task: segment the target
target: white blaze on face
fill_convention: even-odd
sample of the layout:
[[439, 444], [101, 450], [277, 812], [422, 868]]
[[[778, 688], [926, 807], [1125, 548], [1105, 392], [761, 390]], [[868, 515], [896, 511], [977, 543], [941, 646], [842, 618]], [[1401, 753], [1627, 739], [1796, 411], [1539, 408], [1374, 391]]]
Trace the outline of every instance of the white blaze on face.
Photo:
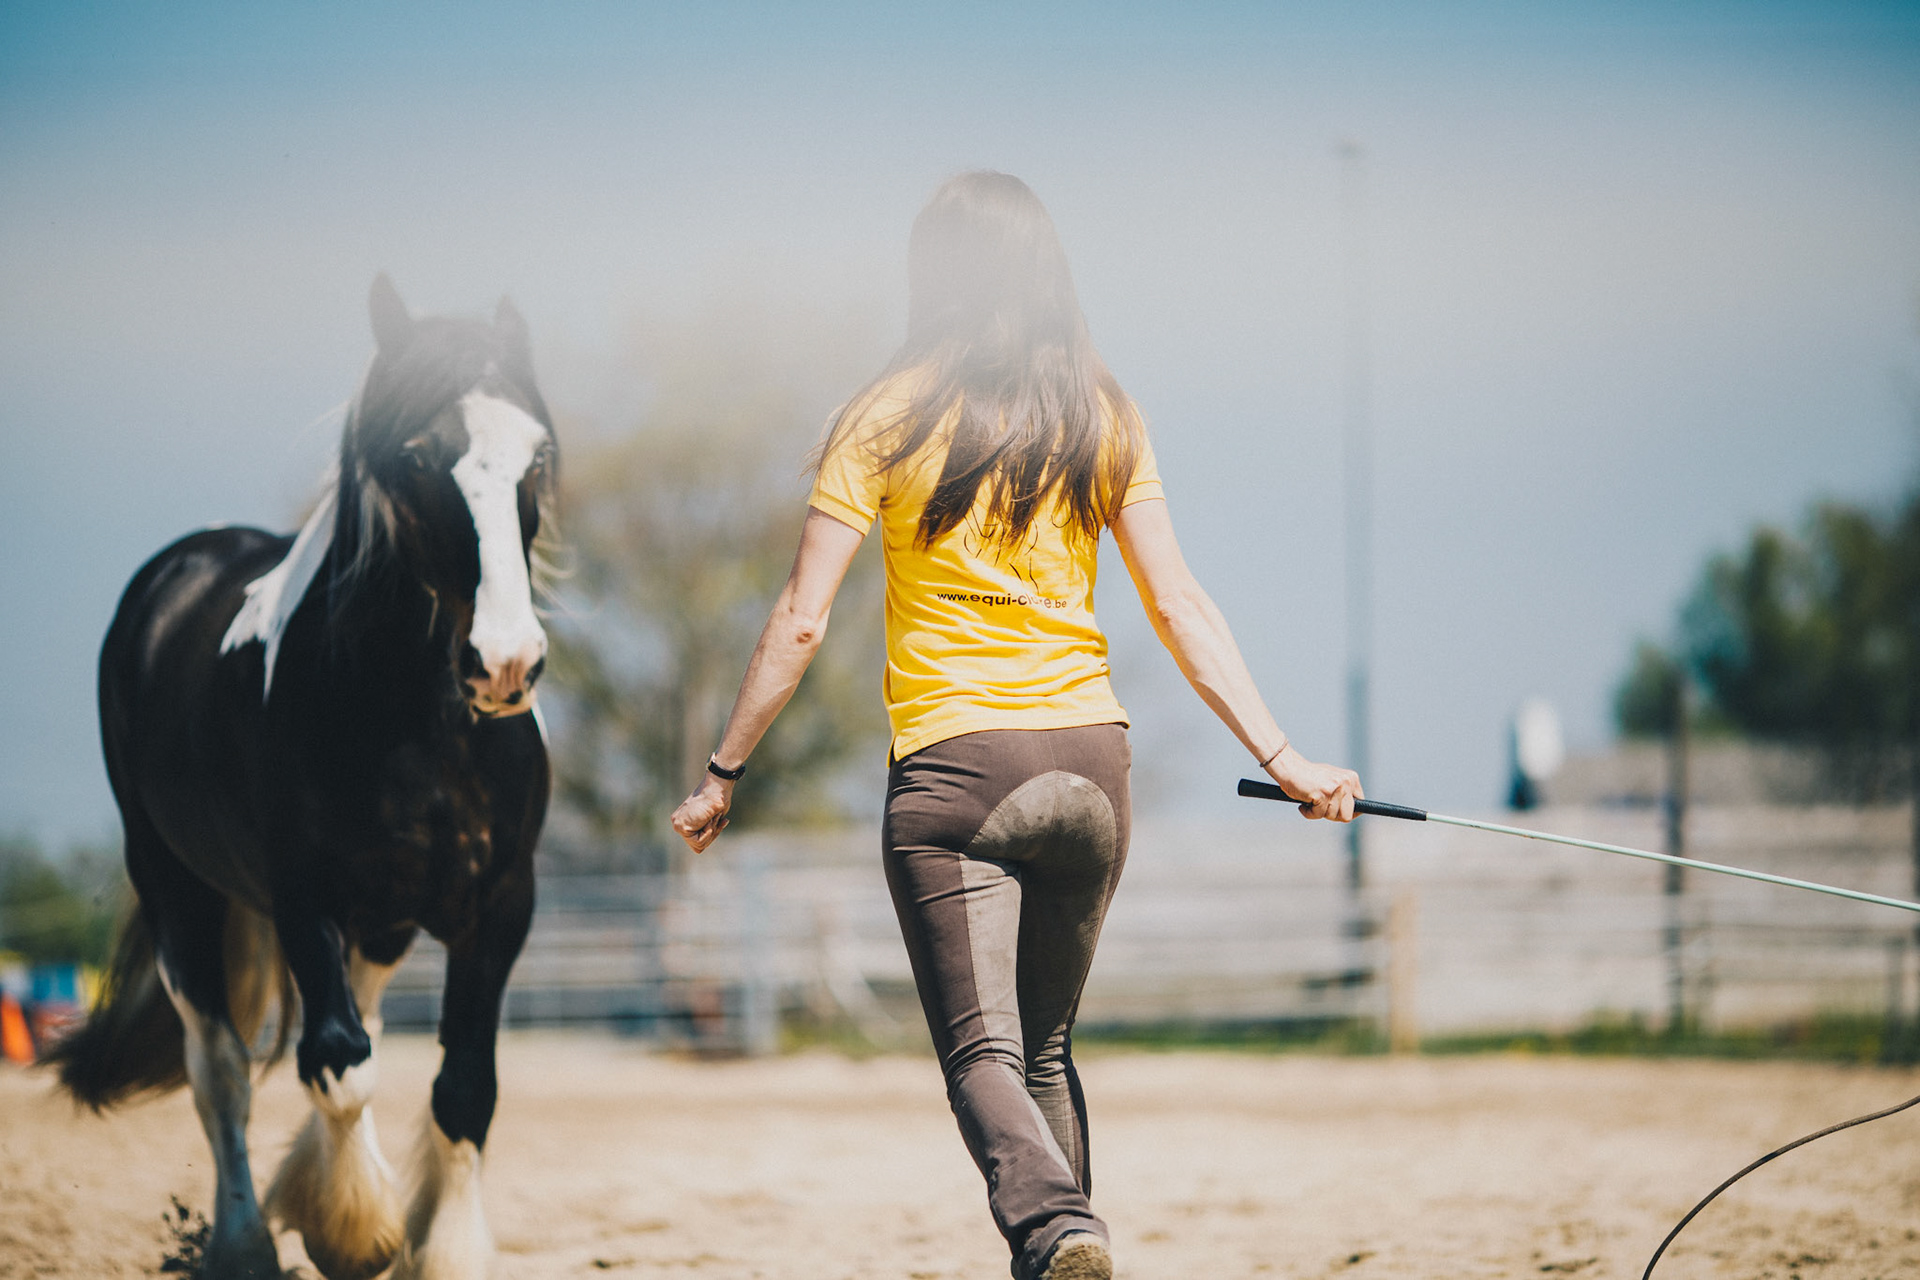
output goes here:
[[545, 428], [521, 408], [496, 397], [471, 392], [460, 401], [470, 446], [450, 472], [470, 508], [478, 536], [480, 574], [469, 640], [483, 662], [487, 678], [479, 699], [482, 709], [497, 714], [529, 709], [531, 698], [509, 705], [507, 696], [524, 689], [527, 672], [544, 656], [547, 640], [535, 614], [519, 516], [518, 486], [547, 435]]

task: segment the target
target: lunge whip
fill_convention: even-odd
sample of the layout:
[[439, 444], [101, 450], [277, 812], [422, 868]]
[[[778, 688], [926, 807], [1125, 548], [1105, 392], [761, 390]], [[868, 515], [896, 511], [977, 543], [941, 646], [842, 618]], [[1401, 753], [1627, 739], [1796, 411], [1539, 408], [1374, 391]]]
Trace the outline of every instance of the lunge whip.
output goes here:
[[[1920, 914], [1920, 903], [1705, 861], [1442, 814], [1394, 804], [1361, 799], [1354, 802], [1355, 815], [1368, 815], [1437, 823], [1633, 857], [1894, 908]], [[1302, 803], [1272, 783], [1242, 778], [1238, 786], [1239, 796]]]

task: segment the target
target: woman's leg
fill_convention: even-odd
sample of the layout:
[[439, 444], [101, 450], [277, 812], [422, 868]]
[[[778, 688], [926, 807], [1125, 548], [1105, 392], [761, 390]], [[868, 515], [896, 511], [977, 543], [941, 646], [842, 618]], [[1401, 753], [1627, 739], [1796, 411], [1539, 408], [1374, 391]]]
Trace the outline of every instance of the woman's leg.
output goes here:
[[1072, 781], [1058, 787], [1052, 834], [1042, 850], [1022, 865], [1023, 900], [1019, 942], [1018, 999], [1022, 1017], [1026, 1086], [1070, 1161], [1083, 1193], [1092, 1194], [1086, 1103], [1071, 1057], [1071, 1032], [1098, 936], [1123, 868], [1129, 840], [1128, 770], [1131, 757], [1123, 728], [1109, 725], [1054, 733], [1054, 772]]
[[[1035, 1276], [1060, 1236], [1078, 1230], [1106, 1239], [1106, 1229], [1087, 1204], [1084, 1107], [1066, 1053], [1066, 1037], [1125, 844], [1124, 732], [1114, 725], [1092, 730], [1006, 731], [969, 735], [930, 747], [895, 766], [890, 785], [885, 834], [888, 876], [921, 996], [962, 1135], [988, 1183], [990, 1208], [1014, 1252], [1015, 1276]], [[1120, 746], [1119, 796], [1078, 771], [1096, 756], [1074, 740], [1088, 734]]]

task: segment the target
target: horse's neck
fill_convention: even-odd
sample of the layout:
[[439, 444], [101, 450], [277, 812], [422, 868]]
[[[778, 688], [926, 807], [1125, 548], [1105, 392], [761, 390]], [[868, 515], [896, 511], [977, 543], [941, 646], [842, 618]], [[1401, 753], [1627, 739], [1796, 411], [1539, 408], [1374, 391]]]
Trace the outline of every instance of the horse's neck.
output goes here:
[[449, 641], [443, 633], [446, 620], [437, 616], [431, 595], [417, 582], [392, 566], [382, 565], [354, 577], [349, 586], [329, 588], [331, 572], [324, 574], [318, 593], [322, 597], [318, 620], [325, 629], [332, 679], [352, 685], [397, 686], [418, 685], [424, 695], [434, 693], [447, 675]]

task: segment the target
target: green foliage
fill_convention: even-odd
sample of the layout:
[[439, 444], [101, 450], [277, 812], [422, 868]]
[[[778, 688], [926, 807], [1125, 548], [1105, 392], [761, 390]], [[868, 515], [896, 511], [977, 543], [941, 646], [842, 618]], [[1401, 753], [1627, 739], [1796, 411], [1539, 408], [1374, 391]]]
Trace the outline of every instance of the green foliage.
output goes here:
[[1675, 1030], [1652, 1026], [1640, 1017], [1601, 1017], [1567, 1032], [1522, 1032], [1428, 1038], [1421, 1047], [1428, 1054], [1506, 1053], [1836, 1061], [1866, 1064], [1889, 1060], [1889, 1041], [1901, 1034], [1900, 1028], [1890, 1028], [1884, 1018], [1872, 1014], [1829, 1013], [1775, 1025], [1708, 1031], [1691, 1025]]
[[1658, 645], [1643, 640], [1638, 644], [1628, 673], [1616, 690], [1614, 705], [1615, 720], [1620, 732], [1629, 737], [1652, 737], [1667, 734], [1674, 722], [1681, 694], [1681, 667], [1669, 653]]
[[1685, 660], [1714, 709], [1738, 730], [1759, 737], [1807, 743], [1827, 750], [1864, 799], [1885, 789], [1890, 763], [1910, 747], [1920, 729], [1920, 502], [1919, 496], [1890, 518], [1836, 503], [1817, 507], [1798, 536], [1771, 527], [1758, 529], [1741, 552], [1713, 558], [1681, 615]]
[[1879, 798], [1898, 785], [1897, 774], [1920, 732], [1920, 498], [1919, 494], [1890, 516], [1836, 503], [1817, 506], [1797, 535], [1772, 527], [1757, 528], [1741, 551], [1712, 558], [1681, 612], [1679, 656], [1642, 641], [1615, 695], [1615, 723], [1627, 737], [1660, 734], [1671, 724], [1683, 666], [1700, 692], [1694, 720], [1758, 737], [1821, 748], [1842, 791], [1861, 799]]
[[0, 840], [0, 951], [15, 952], [31, 963], [76, 962], [101, 965], [106, 959], [124, 890], [117, 858], [98, 850], [75, 850], [60, 864], [48, 859], [34, 843], [16, 838]]
[[1769, 528], [1756, 531], [1743, 554], [1715, 557], [1682, 615], [1689, 660], [1716, 702], [1740, 727], [1761, 736], [1811, 739], [1828, 745], [1901, 739], [1913, 728], [1916, 663], [1916, 562], [1920, 557], [1913, 512], [1887, 522], [1856, 508], [1828, 504], [1817, 509], [1799, 538]]
[[[580, 422], [566, 460], [562, 509], [570, 571], [551, 630], [556, 777], [559, 802], [604, 843], [667, 842], [666, 817], [697, 781], [777, 591], [785, 581], [806, 509], [803, 464], [830, 406], [812, 383], [829, 376], [843, 394], [858, 381], [846, 356], [793, 359], [741, 324], [720, 331], [649, 334], [652, 361], [637, 377], [651, 388], [649, 404], [628, 427]], [[807, 677], [754, 756], [736, 795], [735, 813], [744, 824], [836, 817], [835, 776], [863, 752], [879, 767], [886, 723], [880, 700], [880, 575], [875, 547], [859, 554], [836, 602], [831, 632]]]
[[[1428, 1055], [1491, 1053], [1740, 1059], [1787, 1059], [1862, 1063], [1912, 1061], [1899, 1053], [1912, 1028], [1889, 1025], [1885, 1018], [1872, 1014], [1828, 1013], [1773, 1025], [1715, 1030], [1686, 1025], [1676, 1030], [1653, 1025], [1641, 1016], [1600, 1016], [1567, 1031], [1526, 1031], [1426, 1037], [1419, 1050]], [[1302, 1018], [1279, 1020], [1177, 1022], [1077, 1027], [1075, 1048], [1139, 1051], [1214, 1050], [1275, 1053], [1298, 1052], [1365, 1057], [1387, 1052], [1383, 1031], [1367, 1019]]]
[[1249, 1052], [1303, 1052], [1355, 1056], [1385, 1053], [1387, 1038], [1369, 1019], [1317, 1016], [1274, 1019], [1179, 1020], [1147, 1023], [1077, 1025], [1074, 1031], [1074, 1047], [1131, 1051], [1177, 1051], [1211, 1050]]

